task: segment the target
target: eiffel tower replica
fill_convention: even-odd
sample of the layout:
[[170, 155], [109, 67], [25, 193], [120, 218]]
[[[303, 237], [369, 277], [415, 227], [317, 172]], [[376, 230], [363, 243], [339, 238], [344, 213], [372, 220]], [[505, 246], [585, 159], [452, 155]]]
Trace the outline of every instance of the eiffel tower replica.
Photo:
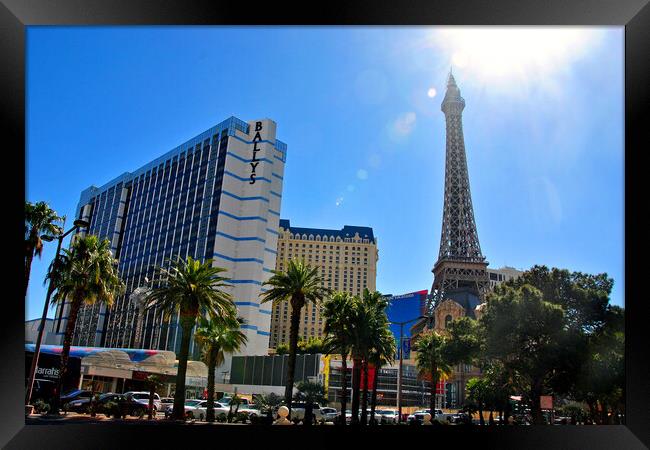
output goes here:
[[[474, 217], [462, 125], [462, 113], [465, 103], [451, 71], [447, 83], [447, 89], [441, 107], [446, 119], [446, 151], [444, 204], [439, 254], [438, 259], [433, 268], [434, 279], [427, 307], [427, 315], [432, 319], [436, 316], [435, 311], [446, 299], [452, 300], [465, 310], [464, 315], [474, 318], [474, 310], [482, 302], [489, 287], [489, 280], [487, 270], [488, 263], [482, 254]], [[436, 329], [446, 328], [445, 324], [435, 324]], [[428, 328], [434, 327], [434, 320], [429, 320]]]

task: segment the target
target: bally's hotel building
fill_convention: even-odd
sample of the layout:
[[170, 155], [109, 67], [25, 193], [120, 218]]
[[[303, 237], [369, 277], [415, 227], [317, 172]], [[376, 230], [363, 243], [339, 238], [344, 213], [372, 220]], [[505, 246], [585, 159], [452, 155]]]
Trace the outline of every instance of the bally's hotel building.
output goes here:
[[[142, 311], [130, 298], [132, 291], [154, 279], [154, 266], [166, 266], [171, 259], [191, 257], [202, 260], [212, 260], [214, 265], [227, 269], [231, 293], [237, 306], [248, 341], [241, 354], [260, 355], [267, 353], [270, 333], [271, 305], [260, 305], [260, 293], [265, 290], [262, 285], [275, 267], [286, 149], [286, 145], [276, 138], [276, 123], [268, 119], [245, 121], [231, 117], [137, 170], [123, 174], [101, 187], [92, 186], [82, 192], [76, 215], [90, 222], [89, 233], [109, 240], [127, 291], [109, 308], [98, 305], [85, 305], [79, 313], [73, 345], [121, 348], [141, 347], [179, 352], [181, 332], [177, 316], [166, 319], [159, 310], [144, 311], [140, 336], [135, 336], [138, 318]], [[56, 313], [55, 332], [64, 333], [68, 306], [64, 304]], [[193, 341], [190, 355], [199, 356]]]

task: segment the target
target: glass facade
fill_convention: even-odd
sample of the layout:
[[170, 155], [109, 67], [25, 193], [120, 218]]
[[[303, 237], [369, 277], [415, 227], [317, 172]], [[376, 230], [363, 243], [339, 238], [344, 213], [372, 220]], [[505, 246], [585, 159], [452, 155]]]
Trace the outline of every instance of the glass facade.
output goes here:
[[[257, 155], [247, 149], [267, 141], [264, 152], [285, 155], [287, 146], [272, 136], [264, 141], [250, 141], [251, 125], [235, 117], [231, 117], [132, 173], [126, 173], [99, 188], [93, 186], [82, 192], [77, 216], [90, 222], [88, 233], [110, 239], [120, 275], [126, 285], [126, 294], [118, 297], [111, 309], [97, 304], [84, 306], [77, 321], [73, 345], [129, 348], [139, 341], [138, 347], [179, 352], [180, 338], [177, 317], [164, 318], [162, 311], [152, 310], [145, 312], [142, 318], [142, 335], [136, 340], [136, 322], [142, 312], [128, 299], [132, 291], [140, 286], [156, 287], [145, 280], [154, 280], [155, 267], [168, 267], [171, 260], [188, 256], [202, 260], [213, 259], [214, 255], [238, 254], [241, 248], [229, 248], [218, 239], [219, 233], [238, 240], [239, 224], [227, 215], [240, 219], [235, 213], [244, 206], [232, 204], [232, 198], [238, 198], [241, 203], [252, 203], [264, 220], [271, 206], [255, 200], [264, 198], [240, 196], [254, 189], [270, 189], [260, 182], [255, 185], [245, 178], [250, 163]], [[215, 261], [215, 265], [229, 269], [228, 276], [234, 281], [243, 268]], [[58, 333], [64, 332], [65, 308], [58, 308]], [[248, 250], [252, 259], [265, 260], [263, 248]], [[244, 278], [261, 283], [247, 268]], [[223, 194], [229, 196], [229, 211], [224, 211]], [[275, 133], [275, 124], [267, 119], [263, 123]], [[275, 164], [271, 171], [283, 173], [283, 165]], [[225, 184], [224, 177], [229, 174], [236, 179]], [[248, 312], [245, 317], [249, 323], [256, 320]], [[258, 239], [266, 241], [266, 233], [263, 229]], [[196, 358], [197, 349], [190, 348]], [[281, 185], [274, 190], [281, 193]], [[275, 208], [279, 209], [280, 197]]]

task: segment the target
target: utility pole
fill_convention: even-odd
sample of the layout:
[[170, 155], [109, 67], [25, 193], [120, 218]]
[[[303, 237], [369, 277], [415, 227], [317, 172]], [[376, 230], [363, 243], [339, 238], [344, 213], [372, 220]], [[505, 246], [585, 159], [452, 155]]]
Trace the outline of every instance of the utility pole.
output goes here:
[[388, 322], [391, 324], [400, 326], [399, 351], [399, 366], [397, 378], [397, 397], [398, 419], [398, 423], [402, 423], [402, 386], [403, 358], [403, 325], [428, 317], [426, 316], [420, 316], [418, 317], [407, 321], [399, 322]]

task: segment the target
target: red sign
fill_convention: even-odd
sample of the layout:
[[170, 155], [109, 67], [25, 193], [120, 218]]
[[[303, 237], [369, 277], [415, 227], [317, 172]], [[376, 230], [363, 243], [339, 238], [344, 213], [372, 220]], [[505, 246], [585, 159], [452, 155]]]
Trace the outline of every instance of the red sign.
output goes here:
[[553, 397], [551, 396], [540, 396], [540, 408], [543, 409], [549, 410], [553, 409]]
[[[369, 364], [368, 367], [368, 389], [371, 390], [373, 385], [376, 370], [375, 369], [373, 365]], [[364, 377], [364, 373], [362, 368], [361, 373], [360, 388], [361, 390], [365, 389]]]

